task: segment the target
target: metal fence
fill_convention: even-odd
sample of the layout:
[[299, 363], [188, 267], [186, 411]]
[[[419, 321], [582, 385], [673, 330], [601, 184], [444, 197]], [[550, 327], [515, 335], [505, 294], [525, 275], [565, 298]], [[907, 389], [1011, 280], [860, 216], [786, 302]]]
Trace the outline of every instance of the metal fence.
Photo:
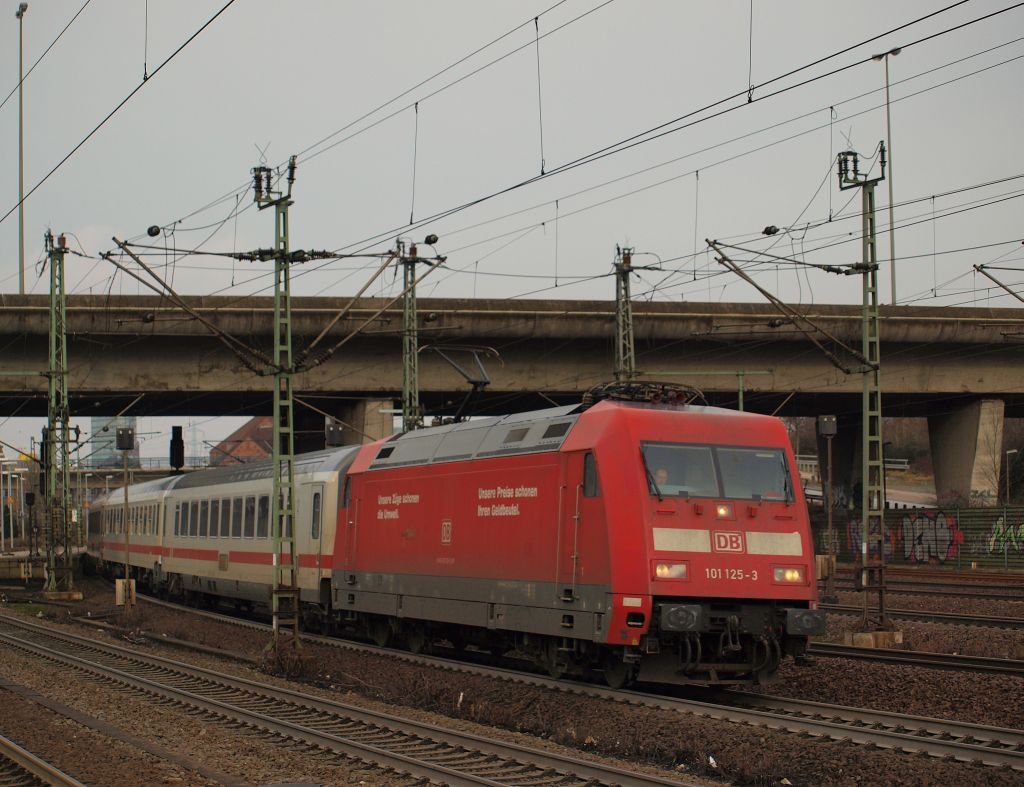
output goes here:
[[[895, 565], [925, 565], [946, 566], [957, 569], [992, 568], [1011, 570], [1024, 570], [1024, 506], [976, 508], [945, 507], [886, 510], [884, 520], [884, 549], [886, 562]], [[859, 512], [835, 509], [833, 515], [833, 528], [836, 551], [840, 562], [850, 562], [860, 558], [862, 543], [862, 520]], [[812, 509], [812, 525], [818, 554], [827, 554], [828, 544], [825, 511]]]

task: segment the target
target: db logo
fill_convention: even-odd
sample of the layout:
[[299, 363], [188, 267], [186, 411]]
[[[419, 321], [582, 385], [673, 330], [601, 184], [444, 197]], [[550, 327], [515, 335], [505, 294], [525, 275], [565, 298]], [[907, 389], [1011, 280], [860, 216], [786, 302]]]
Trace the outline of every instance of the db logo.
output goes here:
[[442, 520], [441, 529], [441, 544], [450, 544], [452, 540], [452, 523], [450, 519]]
[[741, 553], [745, 551], [744, 547], [743, 534], [739, 532], [713, 531], [713, 542], [712, 547], [714, 552], [732, 552]]

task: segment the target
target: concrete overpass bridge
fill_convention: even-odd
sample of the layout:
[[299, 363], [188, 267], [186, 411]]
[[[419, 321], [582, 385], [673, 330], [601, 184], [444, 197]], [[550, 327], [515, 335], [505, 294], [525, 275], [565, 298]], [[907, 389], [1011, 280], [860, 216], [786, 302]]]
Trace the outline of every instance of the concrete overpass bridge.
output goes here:
[[[859, 365], [829, 337], [859, 349], [861, 338], [860, 306], [818, 305], [792, 307], [809, 322], [794, 322], [768, 304], [639, 303], [633, 304], [637, 362], [644, 379], [679, 381], [702, 389], [710, 404], [744, 409], [790, 416], [838, 413], [842, 432], [836, 445], [837, 479], [858, 471], [854, 445], [859, 422], [861, 377], [838, 370], [808, 337], [808, 332], [852, 370]], [[928, 416], [937, 472], [948, 489], [980, 489], [979, 454], [1001, 451], [1002, 417], [1024, 417], [1024, 309], [881, 307], [883, 411], [886, 416]], [[67, 316], [71, 403], [74, 416], [113, 415], [141, 394], [130, 415], [234, 415], [271, 413], [271, 379], [253, 373], [199, 320], [158, 296], [69, 296]], [[481, 414], [521, 410], [577, 400], [582, 391], [612, 378], [615, 316], [613, 302], [419, 299], [421, 346], [487, 346], [499, 354], [486, 362], [492, 382], [475, 410]], [[322, 342], [320, 350], [365, 324], [364, 330], [321, 364], [295, 376], [295, 390], [301, 402], [295, 414], [307, 448], [322, 435], [323, 411], [356, 427], [352, 435], [389, 433], [391, 418], [378, 412], [391, 407], [401, 391], [401, 310], [380, 299], [361, 299]], [[48, 344], [48, 297], [3, 295], [0, 320], [0, 415], [45, 415]], [[247, 344], [272, 353], [273, 298], [186, 297], [194, 313]], [[421, 397], [428, 413], [451, 412], [469, 389], [463, 378], [437, 354], [426, 348], [420, 354]], [[293, 298], [293, 341], [297, 352], [306, 346], [349, 300], [345, 298]]]

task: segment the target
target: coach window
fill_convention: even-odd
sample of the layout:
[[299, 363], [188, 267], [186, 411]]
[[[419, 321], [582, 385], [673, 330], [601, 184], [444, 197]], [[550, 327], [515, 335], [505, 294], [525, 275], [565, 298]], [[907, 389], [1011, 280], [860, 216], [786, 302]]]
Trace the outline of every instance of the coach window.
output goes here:
[[584, 458], [583, 485], [583, 493], [585, 497], [598, 497], [600, 493], [596, 463], [594, 455], [588, 452]]
[[209, 534], [211, 538], [218, 538], [220, 516], [220, 500], [215, 499], [210, 501]]
[[190, 504], [189, 536], [194, 537], [198, 535], [199, 513], [199, 505], [198, 501], [192, 501]]
[[200, 538], [204, 538], [208, 537], [209, 505], [209, 501], [204, 500], [200, 502], [198, 535]]
[[220, 508], [219, 523], [220, 537], [225, 539], [230, 537], [230, 499], [223, 499], [219, 501], [220, 503]]
[[232, 507], [231, 534], [231, 538], [241, 538], [242, 532], [243, 504], [242, 498], [234, 498]]
[[269, 496], [260, 496], [258, 500], [256, 537], [260, 539], [265, 539], [268, 535], [268, 528], [270, 516], [270, 501]]
[[312, 503], [312, 511], [311, 538], [315, 541], [320, 538], [321, 514], [321, 494], [317, 492], [313, 494]]
[[245, 497], [244, 522], [244, 537], [251, 540], [254, 536], [256, 510], [256, 498], [252, 496]]
[[174, 510], [174, 519], [173, 532], [174, 536], [178, 536], [180, 533], [181, 505], [176, 502]]

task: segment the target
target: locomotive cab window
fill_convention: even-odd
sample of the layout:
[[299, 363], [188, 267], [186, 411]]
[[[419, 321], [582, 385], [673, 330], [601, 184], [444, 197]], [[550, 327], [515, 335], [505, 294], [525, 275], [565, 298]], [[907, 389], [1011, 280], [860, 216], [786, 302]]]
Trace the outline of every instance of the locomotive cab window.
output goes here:
[[719, 447], [716, 451], [726, 497], [772, 501], [792, 502], [792, 489], [789, 482], [789, 474], [783, 451], [778, 449], [757, 449]]
[[654, 495], [692, 497], [721, 497], [711, 446], [707, 446], [661, 443], [642, 443], [644, 467], [650, 494]]
[[793, 502], [792, 485], [784, 451], [778, 448], [755, 448], [739, 446], [715, 446], [669, 443], [642, 443], [642, 460], [650, 494], [663, 496], [708, 497], [761, 501]]
[[345, 477], [342, 505], [343, 508], [348, 509], [351, 501], [351, 478]]
[[600, 493], [597, 468], [595, 458], [593, 454], [588, 452], [584, 457], [583, 480], [583, 495], [586, 497], [598, 497]]

